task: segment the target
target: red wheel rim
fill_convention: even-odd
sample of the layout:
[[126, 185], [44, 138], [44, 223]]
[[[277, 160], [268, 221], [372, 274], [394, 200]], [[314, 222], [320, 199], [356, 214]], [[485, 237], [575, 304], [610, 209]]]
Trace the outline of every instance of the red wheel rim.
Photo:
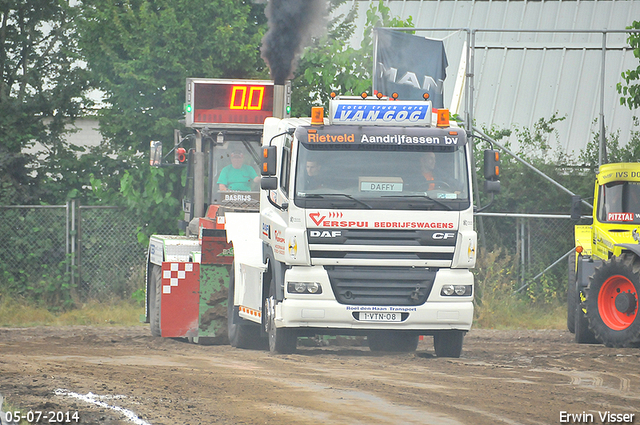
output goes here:
[[[607, 279], [603, 284], [598, 297], [598, 309], [601, 317], [605, 325], [614, 330], [623, 330], [629, 327], [635, 320], [638, 310], [638, 296], [635, 287], [631, 281], [625, 277], [620, 275], [616, 275]], [[631, 293], [635, 297], [636, 307], [632, 313], [622, 313], [616, 308], [615, 303], [616, 297], [623, 292]]]

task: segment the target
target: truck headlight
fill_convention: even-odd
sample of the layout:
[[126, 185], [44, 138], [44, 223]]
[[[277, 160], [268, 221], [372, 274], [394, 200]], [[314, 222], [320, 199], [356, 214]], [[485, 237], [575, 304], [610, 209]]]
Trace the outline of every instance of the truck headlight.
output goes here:
[[316, 282], [289, 282], [287, 286], [287, 293], [295, 293], [302, 294], [306, 293], [311, 294], [322, 294], [322, 288], [320, 284]]
[[441, 292], [441, 296], [468, 296], [472, 295], [472, 285], [443, 285]]
[[442, 287], [441, 294], [442, 295], [446, 296], [450, 296], [454, 295], [455, 291], [454, 285], [445, 285]]

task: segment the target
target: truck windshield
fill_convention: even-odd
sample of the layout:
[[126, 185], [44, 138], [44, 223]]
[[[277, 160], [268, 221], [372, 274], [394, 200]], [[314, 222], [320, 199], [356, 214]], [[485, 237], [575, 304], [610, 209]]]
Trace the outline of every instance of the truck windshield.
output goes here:
[[306, 208], [387, 209], [454, 210], [462, 210], [470, 207], [469, 187], [465, 146], [450, 147], [436, 146], [373, 146], [369, 145], [318, 147], [300, 143], [296, 174], [294, 203], [299, 207]]
[[207, 171], [210, 183], [210, 203], [225, 205], [229, 203], [234, 205], [238, 202], [256, 204], [259, 197], [259, 173], [261, 162], [259, 155], [260, 145], [260, 138], [249, 135], [229, 135], [223, 144], [211, 144], [207, 150], [209, 166]]
[[602, 185], [599, 192], [598, 219], [601, 222], [611, 222], [620, 223], [624, 222], [633, 223], [640, 223], [640, 182], [613, 182]]

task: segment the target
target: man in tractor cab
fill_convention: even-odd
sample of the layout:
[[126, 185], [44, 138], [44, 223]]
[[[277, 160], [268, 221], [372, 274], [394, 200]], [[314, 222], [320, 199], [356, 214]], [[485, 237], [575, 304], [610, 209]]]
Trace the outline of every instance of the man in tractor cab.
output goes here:
[[254, 168], [248, 165], [244, 164], [244, 155], [242, 151], [238, 150], [234, 150], [230, 155], [231, 164], [230, 164], [223, 168], [217, 181], [220, 191], [251, 191], [251, 182], [258, 182], [259, 177]]

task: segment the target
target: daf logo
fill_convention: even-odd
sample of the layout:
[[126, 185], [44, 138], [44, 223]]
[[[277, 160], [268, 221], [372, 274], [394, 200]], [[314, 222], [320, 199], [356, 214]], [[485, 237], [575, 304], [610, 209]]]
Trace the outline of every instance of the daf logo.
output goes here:
[[438, 240], [445, 240], [453, 238], [455, 238], [455, 233], [434, 233], [432, 236], [433, 239]]
[[341, 231], [330, 231], [326, 230], [322, 231], [317, 230], [314, 230], [310, 231], [310, 237], [319, 238], [333, 238], [340, 237], [342, 236]]

